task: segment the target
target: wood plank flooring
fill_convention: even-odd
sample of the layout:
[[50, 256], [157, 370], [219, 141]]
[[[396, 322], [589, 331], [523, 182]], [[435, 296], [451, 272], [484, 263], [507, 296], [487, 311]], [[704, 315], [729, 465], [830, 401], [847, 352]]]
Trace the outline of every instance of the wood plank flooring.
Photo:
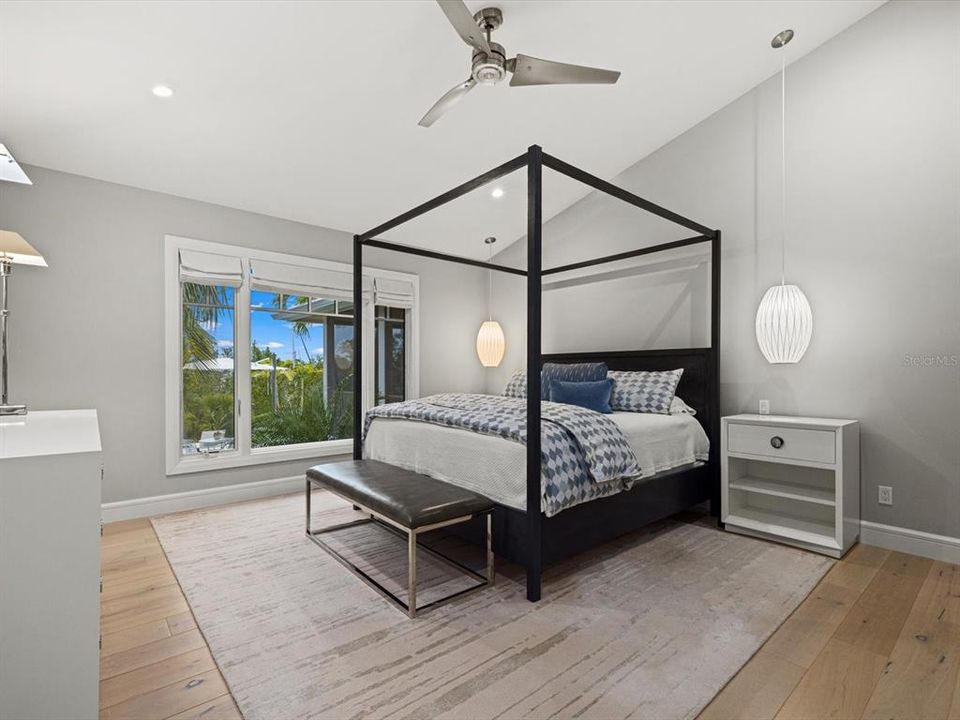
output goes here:
[[883, 720], [939, 720], [960, 718], [960, 566], [860, 545], [833, 567], [804, 602], [702, 712], [699, 720], [746, 718], [753, 720], [846, 719]]
[[[800, 720], [825, 718], [879, 720], [960, 720], [960, 566], [860, 545], [836, 564], [792, 615], [701, 713], [701, 720]], [[134, 520], [105, 525], [102, 543], [103, 593], [102, 601], [101, 718], [105, 720], [239, 720], [240, 714], [216, 666], [148, 520]]]
[[101, 552], [103, 587], [101, 602], [100, 718], [106, 720], [154, 720], [200, 718], [207, 720], [241, 720], [241, 716], [217, 668], [148, 519], [105, 524]]

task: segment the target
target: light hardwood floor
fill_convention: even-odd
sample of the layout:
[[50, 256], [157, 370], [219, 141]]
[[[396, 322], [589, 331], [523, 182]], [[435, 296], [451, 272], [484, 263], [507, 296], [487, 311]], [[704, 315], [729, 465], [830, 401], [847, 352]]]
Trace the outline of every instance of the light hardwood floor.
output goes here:
[[105, 524], [102, 540], [102, 564], [103, 590], [101, 601], [100, 717], [105, 720], [158, 720], [175, 719], [237, 720], [241, 717], [200, 632], [148, 519]]
[[[819, 585], [700, 715], [701, 720], [825, 719], [906, 720], [960, 720], [960, 566], [859, 545], [829, 571]], [[135, 520], [105, 525], [102, 544], [103, 588], [102, 604], [101, 719], [176, 720], [236, 720], [241, 717], [215, 664], [148, 520]]]

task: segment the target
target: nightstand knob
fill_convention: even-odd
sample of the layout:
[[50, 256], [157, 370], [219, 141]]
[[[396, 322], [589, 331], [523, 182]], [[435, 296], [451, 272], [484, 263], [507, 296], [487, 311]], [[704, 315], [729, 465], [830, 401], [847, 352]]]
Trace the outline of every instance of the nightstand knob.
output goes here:
[[778, 449], [782, 448], [784, 444], [783, 438], [779, 436], [774, 436], [770, 439], [770, 443], [773, 448]]

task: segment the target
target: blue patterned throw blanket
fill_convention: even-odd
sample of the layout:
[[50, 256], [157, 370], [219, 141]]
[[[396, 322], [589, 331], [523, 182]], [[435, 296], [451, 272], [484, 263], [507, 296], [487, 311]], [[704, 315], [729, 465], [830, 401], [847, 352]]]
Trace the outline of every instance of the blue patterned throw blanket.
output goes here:
[[[542, 510], [550, 517], [564, 509], [583, 502], [619, 492], [629, 486], [630, 480], [641, 472], [634, 455], [620, 428], [603, 414], [572, 405], [542, 402]], [[440, 394], [421, 399], [377, 406], [367, 413], [363, 433], [365, 440], [372, 421], [377, 418], [394, 418], [425, 422], [487, 434], [526, 444], [526, 399], [474, 394]]]

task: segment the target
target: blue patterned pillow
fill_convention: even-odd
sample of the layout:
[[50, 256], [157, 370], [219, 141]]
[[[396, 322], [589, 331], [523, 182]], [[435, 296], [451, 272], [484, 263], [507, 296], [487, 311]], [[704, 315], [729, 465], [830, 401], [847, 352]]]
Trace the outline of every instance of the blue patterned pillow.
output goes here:
[[622, 411], [663, 414], [668, 414], [680, 380], [683, 369], [668, 371], [612, 371], [607, 374], [614, 382], [609, 405], [615, 411]]
[[522, 370], [517, 370], [512, 375], [504, 389], [502, 396], [506, 397], [519, 398], [524, 399], [527, 395], [527, 381], [526, 372]]
[[574, 363], [570, 364], [544, 363], [541, 375], [541, 399], [549, 400], [551, 383], [556, 380], [567, 382], [595, 382], [607, 378], [607, 367], [605, 363], [599, 363]]

